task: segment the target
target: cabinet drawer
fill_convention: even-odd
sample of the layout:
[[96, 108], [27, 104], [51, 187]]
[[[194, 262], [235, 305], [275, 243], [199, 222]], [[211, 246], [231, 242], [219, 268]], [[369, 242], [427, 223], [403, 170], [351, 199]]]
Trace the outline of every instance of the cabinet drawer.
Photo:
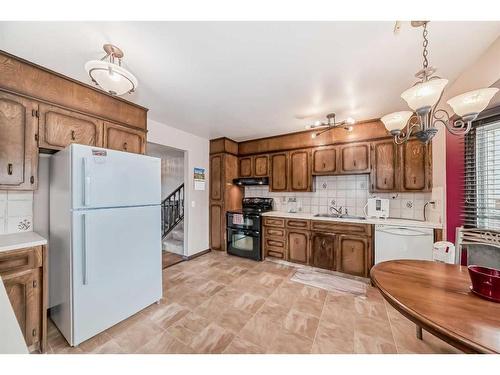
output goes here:
[[331, 222], [321, 221], [312, 221], [311, 228], [314, 231], [330, 232], [337, 233], [358, 234], [370, 236], [371, 234], [371, 225], [364, 224], [348, 223]]
[[41, 247], [35, 247], [31, 248], [27, 248], [23, 249], [0, 252], [0, 275], [4, 275], [37, 268], [42, 266], [42, 251]]
[[309, 229], [310, 223], [308, 220], [292, 219], [287, 219], [286, 222], [286, 227], [288, 228], [305, 229]]
[[281, 218], [271, 217], [264, 217], [263, 224], [266, 226], [270, 226], [284, 228], [285, 226], [285, 219]]
[[128, 128], [114, 124], [104, 122], [104, 147], [115, 150], [129, 152], [133, 153], [144, 154], [145, 148], [145, 132]]
[[264, 227], [264, 233], [266, 237], [275, 237], [284, 238], [285, 236], [285, 229], [273, 227]]
[[267, 248], [272, 248], [277, 250], [278, 251], [284, 251], [285, 245], [285, 239], [269, 238], [265, 238], [264, 246]]

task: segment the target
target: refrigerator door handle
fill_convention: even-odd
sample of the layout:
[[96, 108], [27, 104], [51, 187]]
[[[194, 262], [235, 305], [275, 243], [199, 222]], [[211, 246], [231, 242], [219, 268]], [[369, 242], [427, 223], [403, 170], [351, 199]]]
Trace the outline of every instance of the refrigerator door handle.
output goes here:
[[83, 213], [82, 217], [83, 231], [82, 230], [83, 238], [83, 244], [82, 248], [83, 262], [82, 261], [83, 269], [83, 285], [87, 285], [88, 283], [88, 252], [87, 247], [88, 239], [87, 235], [88, 229], [88, 222], [87, 215]]
[[84, 157], [83, 159], [83, 163], [84, 187], [84, 206], [86, 206], [90, 205], [90, 196], [91, 178], [89, 172], [89, 162], [88, 158]]

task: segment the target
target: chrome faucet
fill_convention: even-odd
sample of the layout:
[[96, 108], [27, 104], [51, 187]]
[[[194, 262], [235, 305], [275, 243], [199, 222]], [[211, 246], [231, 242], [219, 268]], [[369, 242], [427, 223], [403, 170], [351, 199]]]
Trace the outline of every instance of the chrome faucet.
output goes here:
[[338, 208], [337, 208], [332, 205], [332, 206], [329, 207], [330, 213], [331, 215], [335, 215], [336, 214], [337, 216], [341, 216], [342, 214], [342, 206], [341, 206]]

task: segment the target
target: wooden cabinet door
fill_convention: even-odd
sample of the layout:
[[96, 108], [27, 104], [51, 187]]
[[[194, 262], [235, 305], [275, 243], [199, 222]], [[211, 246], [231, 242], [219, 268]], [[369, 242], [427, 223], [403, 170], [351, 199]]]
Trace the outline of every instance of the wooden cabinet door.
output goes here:
[[252, 170], [252, 158], [250, 157], [242, 157], [244, 158], [239, 158], [239, 176], [242, 177], [250, 177], [253, 175]]
[[392, 138], [388, 140], [380, 141], [372, 143], [372, 160], [371, 183], [371, 192], [388, 192], [397, 191], [399, 187], [397, 180], [397, 147]]
[[40, 338], [41, 330], [41, 281], [39, 269], [35, 269], [18, 273], [3, 275], [3, 282], [12, 307], [28, 347], [38, 342]]
[[270, 191], [288, 191], [288, 155], [287, 151], [282, 153], [273, 154], [270, 156], [271, 168]]
[[309, 150], [298, 150], [296, 151], [291, 151], [289, 155], [290, 170], [290, 180], [289, 187], [290, 191], [311, 191], [312, 187], [311, 180], [312, 182], [312, 177], [310, 169], [310, 154]]
[[318, 149], [313, 150], [312, 157], [313, 162], [312, 173], [313, 175], [317, 175], [334, 174], [337, 170], [337, 149], [334, 147], [330, 147], [326, 148]]
[[222, 194], [223, 162], [223, 155], [215, 155], [210, 157], [210, 199], [213, 200], [219, 201], [223, 198]]
[[339, 163], [340, 168], [339, 172], [345, 174], [364, 173], [368, 173], [370, 170], [370, 152], [368, 143], [359, 143], [357, 144], [351, 144], [345, 145], [340, 147], [339, 158], [340, 162]]
[[223, 208], [222, 204], [210, 204], [210, 248], [213, 250], [225, 250], [225, 238], [224, 234], [225, 230], [225, 221]]
[[346, 235], [339, 235], [339, 242], [337, 252], [337, 265], [336, 269], [340, 272], [363, 277], [368, 277], [371, 263], [369, 240], [365, 237]]
[[37, 131], [38, 124], [36, 114], [38, 106], [36, 102], [13, 95], [0, 92], [0, 189], [35, 190], [37, 186], [38, 152], [38, 147], [36, 143]]
[[268, 164], [269, 164], [267, 155], [258, 155], [260, 156], [255, 156], [253, 159], [253, 172], [255, 177], [264, 177], [268, 176], [269, 172], [269, 168]]
[[432, 170], [430, 156], [430, 145], [426, 145], [415, 139], [411, 139], [400, 146], [401, 181], [401, 191], [425, 191], [431, 189], [431, 176]]
[[104, 147], [115, 150], [141, 154], [145, 153], [145, 133], [142, 131], [124, 127], [119, 125], [105, 122], [104, 125]]
[[293, 262], [297, 263], [308, 264], [309, 244], [309, 233], [306, 231], [293, 231], [289, 230], [287, 238], [288, 240], [288, 255], [287, 260]]
[[310, 261], [310, 265], [316, 267], [332, 270], [336, 269], [335, 268], [335, 244], [336, 236], [332, 234], [316, 233], [312, 233], [312, 239]]
[[98, 119], [66, 110], [57, 107], [44, 104], [40, 104], [39, 115], [39, 147], [47, 149], [60, 150], [72, 143], [102, 147], [102, 142], [103, 122]]

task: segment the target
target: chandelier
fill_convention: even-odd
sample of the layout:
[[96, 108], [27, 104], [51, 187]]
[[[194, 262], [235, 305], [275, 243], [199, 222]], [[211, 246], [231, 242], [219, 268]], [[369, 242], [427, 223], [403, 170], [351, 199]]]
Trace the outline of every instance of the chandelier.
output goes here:
[[110, 44], [106, 44], [102, 47], [107, 54], [99, 60], [94, 60], [88, 61], [85, 65], [85, 69], [94, 83], [112, 95], [122, 95], [126, 93], [132, 93], [137, 88], [138, 84], [137, 78], [122, 66], [122, 59], [124, 55], [122, 49]]
[[[412, 21], [412, 27], [423, 27], [423, 68], [414, 75], [419, 79], [412, 87], [403, 92], [401, 96], [412, 110], [396, 112], [383, 116], [381, 120], [387, 129], [393, 136], [396, 144], [401, 144], [407, 141], [413, 135], [422, 142], [427, 143], [433, 138], [438, 131], [436, 125], [440, 123], [444, 125], [449, 132], [455, 135], [464, 135], [470, 131], [472, 123], [487, 106], [493, 97], [500, 90], [496, 88], [484, 88], [467, 92], [449, 99], [447, 102], [459, 118], [452, 119], [448, 112], [442, 109], [436, 109], [443, 95], [443, 91], [449, 80], [434, 75], [436, 69], [428, 64], [428, 50], [427, 27], [428, 21]], [[406, 126], [407, 130], [403, 131]]]
[[352, 131], [353, 127], [351, 126], [356, 122], [352, 117], [348, 117], [346, 120], [340, 122], [336, 122], [336, 113], [331, 113], [326, 116], [326, 121], [317, 121], [312, 124], [306, 126], [306, 129], [323, 128], [322, 130], [317, 132], [313, 132], [311, 135], [312, 138], [315, 138], [320, 135], [335, 128], [343, 128], [348, 131]]

